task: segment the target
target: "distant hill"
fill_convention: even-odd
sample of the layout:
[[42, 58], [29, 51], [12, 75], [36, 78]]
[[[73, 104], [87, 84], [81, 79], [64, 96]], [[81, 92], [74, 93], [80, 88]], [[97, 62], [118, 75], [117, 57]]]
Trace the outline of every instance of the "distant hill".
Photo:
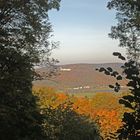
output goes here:
[[[55, 88], [61, 91], [70, 93], [87, 92], [111, 91], [108, 87], [109, 84], [112, 84], [116, 82], [115, 78], [108, 76], [104, 75], [104, 74], [99, 72], [95, 70], [96, 68], [103, 67], [108, 68], [106, 67], [111, 67], [116, 70], [120, 72], [121, 72], [121, 68], [120, 68], [122, 64], [120, 63], [106, 63], [104, 64], [74, 64], [64, 65], [58, 66], [58, 75], [54, 77], [49, 80], [39, 80], [34, 82], [35, 85], [40, 86], [50, 86]], [[44, 72], [48, 69], [44, 68], [40, 68], [36, 70], [40, 72]], [[124, 79], [122, 82], [121, 80], [121, 85], [125, 87], [126, 83], [126, 82]]]

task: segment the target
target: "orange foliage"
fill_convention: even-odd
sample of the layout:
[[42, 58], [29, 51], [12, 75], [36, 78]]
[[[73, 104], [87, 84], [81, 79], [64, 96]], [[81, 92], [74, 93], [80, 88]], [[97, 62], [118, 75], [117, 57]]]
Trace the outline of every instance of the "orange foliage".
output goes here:
[[76, 98], [74, 102], [73, 107], [78, 113], [86, 115], [90, 115], [91, 111], [91, 105], [88, 99], [87, 99], [83, 97], [78, 97], [80, 98]]
[[57, 95], [56, 93], [57, 99], [57, 100], [64, 101], [69, 97], [65, 95], [67, 94], [62, 93], [58, 93]]
[[98, 110], [94, 110], [93, 117], [96, 117], [96, 119], [100, 127], [100, 129], [103, 135], [108, 135], [109, 133], [113, 133], [117, 131], [120, 127], [122, 124], [119, 112], [115, 111], [117, 110], [104, 109], [100, 109]]
[[42, 108], [51, 106], [51, 107], [55, 108], [59, 106], [60, 104], [67, 103], [67, 101], [71, 101], [73, 104], [73, 109], [80, 114], [83, 114], [91, 117], [99, 126], [103, 137], [107, 136], [110, 132], [113, 133], [117, 131], [122, 124], [121, 120], [123, 112], [126, 111], [118, 102], [120, 96], [115, 95], [112, 93], [98, 93], [94, 95], [92, 99], [90, 99], [83, 97], [70, 97], [67, 95], [63, 93], [57, 93], [53, 88], [49, 87], [47, 88], [35, 89], [36, 91], [36, 95], [38, 95], [40, 99], [40, 101], [39, 103]]
[[68, 98], [68, 96], [66, 94], [62, 93], [57, 93], [55, 89], [51, 87], [41, 87], [43, 88], [38, 87], [34, 87], [33, 90], [34, 94], [39, 97], [40, 101], [39, 99], [39, 104], [41, 108], [45, 108], [50, 107], [55, 108], [59, 106], [60, 104], [65, 103]]
[[81, 97], [74, 100], [74, 104], [73, 107], [78, 113], [88, 115], [97, 122], [100, 128], [102, 134], [105, 138], [105, 135], [109, 135], [110, 132], [113, 133], [117, 131], [120, 127], [122, 124], [121, 120], [124, 110], [123, 108], [118, 102], [119, 97], [110, 93], [97, 93], [92, 99], [82, 98]]

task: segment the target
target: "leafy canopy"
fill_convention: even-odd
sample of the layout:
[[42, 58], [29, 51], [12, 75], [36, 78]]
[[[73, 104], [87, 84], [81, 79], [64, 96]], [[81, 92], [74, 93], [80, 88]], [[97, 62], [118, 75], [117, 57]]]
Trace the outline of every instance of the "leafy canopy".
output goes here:
[[39, 109], [36, 104], [36, 98], [32, 94], [32, 83], [34, 76], [34, 64], [40, 62], [41, 58], [44, 53], [48, 54], [50, 50], [48, 40], [51, 30], [52, 32], [51, 26], [49, 22], [48, 15], [48, 10], [54, 8], [59, 9], [59, 0], [0, 0], [0, 140], [42, 140], [47, 139], [42, 125], [44, 116], [41, 114]]

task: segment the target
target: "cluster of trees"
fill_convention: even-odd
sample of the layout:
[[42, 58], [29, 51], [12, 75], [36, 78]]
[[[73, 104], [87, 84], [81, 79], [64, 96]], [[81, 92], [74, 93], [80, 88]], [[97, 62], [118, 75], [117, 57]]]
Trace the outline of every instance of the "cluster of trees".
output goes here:
[[[84, 115], [79, 114], [74, 110], [73, 110], [71, 106], [72, 106], [71, 103], [66, 103], [68, 104], [62, 104], [57, 107], [58, 108], [53, 109], [51, 108], [45, 109], [43, 113], [44, 113], [46, 117], [45, 120], [45, 128], [47, 136], [48, 134], [49, 139], [55, 140], [59, 139], [60, 140], [101, 140], [100, 134], [98, 128], [97, 130], [97, 125], [96, 127], [95, 122], [88, 117]], [[47, 125], [46, 123], [47, 121]]]
[[[95, 94], [92, 98], [83, 97], [69, 96], [63, 93], [57, 93], [53, 88], [49, 87], [45, 88], [41, 87], [34, 87], [34, 94], [40, 98], [39, 102], [38, 103], [42, 109], [45, 108], [49, 108], [50, 112], [53, 110], [54, 111], [59, 110], [58, 112], [62, 114], [63, 116], [63, 113], [58, 109], [64, 110], [69, 108], [73, 109], [71, 111], [76, 113], [76, 114], [80, 116], [80, 115], [85, 117], [92, 122], [94, 122], [100, 131], [100, 135], [104, 138], [102, 139], [107, 139], [110, 137], [110, 133], [114, 134], [115, 136], [115, 132], [122, 126], [122, 124], [121, 120], [124, 112], [128, 112], [129, 110], [121, 106], [118, 101], [122, 95], [117, 95], [110, 93], [99, 93]], [[87, 132], [84, 129], [83, 128], [82, 132], [85, 136]], [[91, 132], [90, 129], [90, 124], [86, 129], [86, 130]], [[77, 131], [81, 128], [79, 128], [75, 126], [75, 131]], [[51, 117], [52, 119], [56, 117], [56, 115], [55, 115]], [[71, 116], [71, 119], [75, 116], [71, 115]], [[69, 125], [69, 122], [65, 123], [67, 125]], [[57, 123], [58, 126], [62, 123]], [[55, 126], [54, 127], [55, 129], [59, 129]]]
[[[49, 139], [56, 140], [101, 140], [102, 138], [100, 135], [99, 129], [97, 123], [95, 123], [95, 120], [88, 116], [92, 112], [89, 112], [90, 104], [89, 106], [89, 102], [85, 97], [85, 100], [81, 99], [76, 100], [78, 99], [75, 97], [71, 97], [63, 93], [56, 93], [56, 92], [53, 88], [49, 87], [44, 87], [38, 88], [40, 87], [34, 87], [33, 91], [35, 96], [39, 97], [38, 103], [41, 109], [42, 114], [45, 116], [44, 123], [45, 131]], [[81, 111], [81, 109], [84, 108], [84, 113], [76, 109], [78, 109], [79, 107]], [[82, 104], [78, 104], [80, 100]]]

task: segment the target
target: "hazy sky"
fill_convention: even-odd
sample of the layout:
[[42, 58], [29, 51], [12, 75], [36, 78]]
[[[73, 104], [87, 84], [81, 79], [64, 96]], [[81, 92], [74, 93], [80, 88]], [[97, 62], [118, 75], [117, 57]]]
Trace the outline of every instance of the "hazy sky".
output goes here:
[[60, 41], [60, 47], [53, 52], [53, 57], [57, 58], [60, 62], [60, 64], [79, 63], [99, 63], [114, 62], [118, 62], [118, 60], [111, 55], [115, 51], [119, 51], [124, 52], [124, 49], [118, 47], [118, 41], [113, 40], [107, 36], [110, 31], [111, 25], [115, 25], [116, 24], [115, 15], [115, 11], [111, 11], [106, 8], [107, 2], [107, 0], [62, 0], [61, 3], [60, 11], [58, 11], [54, 10], [49, 13], [51, 24], [52, 22], [54, 38], [56, 41]]

